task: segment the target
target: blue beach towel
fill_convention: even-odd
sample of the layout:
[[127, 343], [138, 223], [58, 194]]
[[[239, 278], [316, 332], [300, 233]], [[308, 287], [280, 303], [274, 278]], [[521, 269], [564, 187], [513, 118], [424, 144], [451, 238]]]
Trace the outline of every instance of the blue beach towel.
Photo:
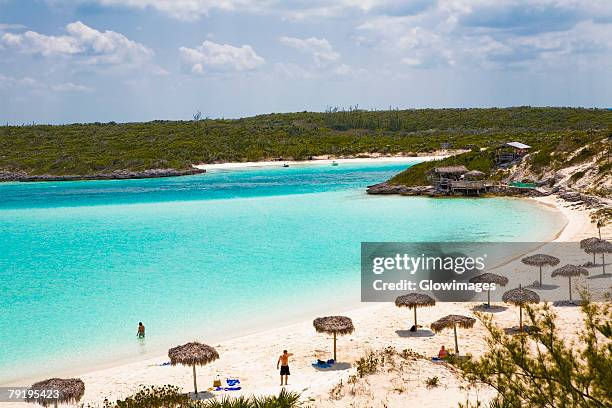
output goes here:
[[312, 366], [316, 368], [328, 368], [332, 366], [333, 365], [321, 360], [317, 360], [317, 361], [312, 363]]
[[238, 384], [240, 384], [240, 380], [238, 379], [226, 379], [226, 382], [229, 387], [233, 387]]

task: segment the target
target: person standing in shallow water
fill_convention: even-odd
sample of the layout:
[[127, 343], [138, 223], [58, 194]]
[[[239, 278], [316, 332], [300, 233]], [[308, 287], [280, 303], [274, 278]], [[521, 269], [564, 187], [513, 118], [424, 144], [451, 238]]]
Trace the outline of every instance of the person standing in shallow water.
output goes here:
[[277, 368], [278, 370], [280, 365], [280, 376], [281, 384], [279, 385], [283, 386], [283, 375], [284, 377], [284, 385], [287, 385], [288, 377], [290, 375], [289, 366], [289, 358], [293, 355], [292, 353], [288, 353], [287, 350], [284, 350], [282, 355], [280, 355], [278, 360], [277, 363]]
[[142, 322], [139, 322], [137, 334], [138, 339], [139, 338], [144, 338], [145, 336], [145, 327]]

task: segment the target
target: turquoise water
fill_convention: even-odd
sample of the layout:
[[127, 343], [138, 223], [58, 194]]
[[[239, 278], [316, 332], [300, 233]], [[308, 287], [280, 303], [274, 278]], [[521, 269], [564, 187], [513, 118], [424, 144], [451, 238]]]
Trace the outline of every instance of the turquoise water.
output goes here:
[[[364, 186], [384, 180], [406, 167], [406, 163], [327, 166], [319, 165], [209, 173], [204, 175], [166, 179], [23, 184], [0, 184], [0, 383], [17, 382], [36, 376], [48, 376], [69, 368], [85, 367], [162, 352], [165, 348], [194, 339], [212, 342], [235, 334], [257, 330], [289, 320], [315, 317], [320, 312], [359, 301], [359, 253], [361, 241], [484, 241], [493, 240], [534, 241], [545, 238], [564, 224], [554, 213], [525, 201], [510, 199], [442, 199], [366, 196]], [[145, 342], [136, 340], [137, 321], [143, 321], [148, 329]]]

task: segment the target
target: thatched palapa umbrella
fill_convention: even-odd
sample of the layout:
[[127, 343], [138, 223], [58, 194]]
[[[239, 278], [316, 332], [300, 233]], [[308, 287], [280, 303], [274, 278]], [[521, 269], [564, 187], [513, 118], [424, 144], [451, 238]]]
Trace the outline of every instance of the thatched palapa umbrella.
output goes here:
[[435, 300], [431, 297], [425, 294], [417, 293], [411, 293], [406, 295], [402, 295], [396, 298], [395, 303], [396, 307], [407, 307], [410, 309], [414, 308], [414, 323], [415, 329], [418, 329], [417, 320], [417, 307], [430, 307], [435, 305]]
[[322, 317], [314, 319], [313, 324], [317, 332], [322, 333], [333, 334], [333, 339], [334, 361], [337, 361], [336, 352], [337, 335], [344, 335], [354, 333], [354, 327], [352, 321], [349, 317], [341, 316], [329, 316], [327, 317]]
[[453, 328], [454, 332], [455, 348], [455, 353], [459, 354], [458, 342], [457, 335], [457, 326], [464, 328], [472, 328], [476, 322], [475, 318], [459, 315], [447, 315], [431, 324], [431, 328], [434, 332], [438, 333], [445, 329], [449, 328]]
[[568, 277], [569, 281], [569, 299], [571, 302], [572, 298], [571, 278], [576, 277], [581, 275], [588, 276], [588, 271], [586, 268], [574, 265], [569, 264], [554, 270], [551, 275], [553, 278], [557, 276]]
[[205, 365], [218, 359], [220, 354], [212, 347], [208, 345], [195, 342], [191, 342], [170, 349], [168, 352], [168, 356], [172, 365], [180, 364], [194, 367], [193, 368], [194, 388], [195, 394], [197, 394], [196, 365]]
[[537, 254], [522, 258], [521, 261], [524, 264], [534, 266], [539, 266], [539, 286], [542, 286], [542, 266], [555, 266], [559, 264], [560, 260], [556, 257], [544, 254]]
[[[580, 241], [580, 248], [584, 250], [586, 248], [590, 245], [600, 240], [599, 238], [595, 237], [590, 237], [592, 238], [587, 238]], [[594, 265], [596, 261], [595, 258], [595, 253], [592, 253], [593, 257], [593, 263]]]
[[611, 242], [601, 239], [600, 240], [594, 241], [590, 243], [584, 248], [585, 252], [594, 254], [601, 254], [602, 260], [602, 268], [603, 274], [606, 274], [605, 267], [605, 253], [612, 253], [612, 244]]
[[[64, 379], [56, 378], [52, 378], [33, 384], [29, 389], [33, 391], [38, 391], [39, 396], [35, 398], [26, 398], [26, 402], [37, 403], [43, 406], [47, 406], [52, 404], [57, 407], [60, 404], [71, 404], [79, 402], [85, 391], [85, 386], [83, 380], [76, 378]], [[48, 397], [50, 392], [50, 398], [45, 398]]]
[[539, 303], [540, 301], [539, 295], [533, 291], [523, 288], [519, 284], [519, 288], [512, 289], [508, 291], [503, 294], [502, 299], [504, 302], [513, 304], [519, 306], [520, 320], [520, 329], [523, 330], [522, 313], [522, 308], [525, 304], [532, 303]]
[[[495, 284], [503, 287], [508, 284], [508, 278], [503, 276], [491, 273], [485, 273], [474, 277], [469, 280], [470, 283], [482, 283]], [[490, 288], [487, 291], [487, 307], [490, 307]]]

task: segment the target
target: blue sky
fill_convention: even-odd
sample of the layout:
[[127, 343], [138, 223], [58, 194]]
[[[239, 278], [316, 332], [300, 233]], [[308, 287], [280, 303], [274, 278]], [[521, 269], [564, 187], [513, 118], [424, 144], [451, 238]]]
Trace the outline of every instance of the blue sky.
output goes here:
[[321, 111], [327, 106], [375, 108], [476, 107], [526, 105], [608, 107], [612, 105], [612, 0], [362, 0], [0, 0], [0, 121], [12, 123], [63, 123], [101, 121], [141, 121], [157, 119], [189, 119], [197, 109], [209, 117], [238, 117], [262, 113], [310, 110]]

